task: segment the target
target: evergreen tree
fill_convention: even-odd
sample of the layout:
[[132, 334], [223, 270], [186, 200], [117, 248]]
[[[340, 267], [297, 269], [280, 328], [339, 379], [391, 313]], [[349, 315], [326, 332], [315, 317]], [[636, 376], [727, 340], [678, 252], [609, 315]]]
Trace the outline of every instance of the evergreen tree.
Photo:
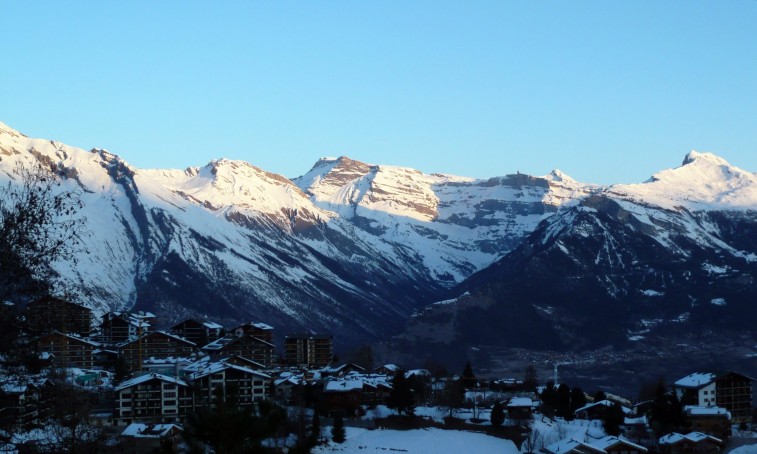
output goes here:
[[497, 401], [492, 408], [491, 412], [490, 421], [493, 426], [500, 426], [504, 423], [505, 417], [504, 409], [501, 402]]
[[554, 416], [557, 406], [557, 392], [552, 381], [548, 381], [545, 387], [540, 395], [540, 399], [542, 403], [541, 408], [542, 413], [546, 416], [550, 418]]
[[464, 395], [465, 391], [460, 380], [456, 380], [448, 379], [445, 385], [443, 401], [444, 399], [444, 405], [449, 409], [449, 417], [452, 417], [454, 410], [462, 407], [464, 400]]
[[571, 416], [570, 405], [571, 392], [570, 388], [567, 384], [563, 383], [558, 387], [557, 392], [557, 397], [555, 410], [555, 414], [562, 417], [567, 418]]
[[341, 416], [336, 416], [334, 419], [334, 424], [332, 428], [332, 440], [336, 443], [343, 443], [346, 439], [346, 432], [343, 419]]
[[608, 410], [605, 414], [603, 424], [605, 431], [610, 435], [616, 436], [621, 434], [620, 426], [624, 423], [624, 414], [622, 409], [620, 405], [615, 402]]
[[395, 375], [392, 381], [392, 387], [387, 404], [389, 408], [394, 409], [400, 414], [412, 415], [414, 408], [414, 397], [410, 382], [405, 376], [404, 371], [400, 370]]
[[586, 399], [584, 392], [578, 387], [574, 387], [571, 391], [570, 398], [570, 410], [572, 414], [578, 409], [583, 407], [587, 404]]
[[594, 400], [595, 403], [607, 399], [606, 394], [601, 390], [597, 390], [593, 396]]
[[476, 377], [473, 371], [472, 366], [470, 361], [468, 361], [465, 366], [461, 377], [462, 384], [464, 388], [474, 388], [476, 385]]
[[529, 391], [535, 391], [538, 385], [538, 380], [536, 368], [533, 364], [529, 364], [526, 368], [524, 373], [523, 386], [524, 390]]

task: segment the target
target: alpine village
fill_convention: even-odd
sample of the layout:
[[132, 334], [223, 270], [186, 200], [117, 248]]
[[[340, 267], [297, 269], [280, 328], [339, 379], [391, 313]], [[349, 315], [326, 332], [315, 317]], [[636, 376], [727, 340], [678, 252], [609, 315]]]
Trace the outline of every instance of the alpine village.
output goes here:
[[87, 307], [49, 296], [31, 302], [22, 310], [12, 303], [2, 305], [4, 355], [0, 388], [0, 452], [127, 452], [310, 452], [323, 444], [345, 442], [345, 426], [371, 430], [428, 428], [480, 433], [511, 440], [522, 453], [570, 454], [719, 453], [733, 433], [748, 433], [754, 422], [752, 378], [735, 371], [692, 370], [691, 374], [668, 384], [661, 379], [632, 398], [558, 383], [557, 368], [554, 377], [539, 377], [535, 366], [528, 366], [521, 377], [477, 377], [470, 361], [452, 374], [437, 364], [374, 365], [370, 347], [362, 347], [345, 362], [335, 356], [332, 336], [327, 333], [279, 333], [262, 320], [224, 327], [209, 320], [188, 319], [171, 327], [163, 326], [158, 315], [147, 312], [108, 313], [96, 321]]

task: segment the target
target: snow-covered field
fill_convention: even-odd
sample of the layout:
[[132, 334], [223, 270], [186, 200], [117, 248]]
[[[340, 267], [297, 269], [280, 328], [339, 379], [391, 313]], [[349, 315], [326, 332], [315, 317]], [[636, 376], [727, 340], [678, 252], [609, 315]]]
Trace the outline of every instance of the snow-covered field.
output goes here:
[[518, 454], [518, 450], [512, 441], [477, 433], [436, 429], [424, 429], [403, 431], [389, 430], [372, 430], [348, 427], [346, 441], [340, 445], [332, 442], [325, 446], [317, 446], [312, 453], [361, 453], [384, 452], [399, 452], [411, 454], [451, 454], [468, 453], [483, 454], [487, 453], [510, 454]]

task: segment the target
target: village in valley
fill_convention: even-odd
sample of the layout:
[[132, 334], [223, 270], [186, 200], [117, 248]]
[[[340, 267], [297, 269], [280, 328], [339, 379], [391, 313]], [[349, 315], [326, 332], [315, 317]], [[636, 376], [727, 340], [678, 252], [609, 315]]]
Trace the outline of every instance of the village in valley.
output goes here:
[[534, 366], [528, 366], [521, 377], [477, 377], [470, 362], [449, 374], [439, 363], [375, 365], [368, 345], [341, 361], [334, 352], [334, 339], [328, 333], [280, 333], [261, 320], [228, 327], [206, 320], [188, 319], [166, 328], [157, 315], [147, 312], [107, 313], [96, 320], [89, 308], [49, 296], [32, 302], [22, 309], [8, 302], [0, 307], [3, 322], [0, 388], [0, 452], [327, 452], [367, 448], [430, 452], [424, 441], [430, 436], [447, 446], [433, 452], [462, 452], [456, 443], [465, 443], [467, 452], [509, 452], [560, 454], [714, 453], [724, 451], [731, 437], [754, 438], [753, 379], [736, 371], [696, 371], [669, 384], [661, 381], [633, 396], [619, 396], [598, 390], [584, 390], [557, 382], [557, 377], [538, 377]]

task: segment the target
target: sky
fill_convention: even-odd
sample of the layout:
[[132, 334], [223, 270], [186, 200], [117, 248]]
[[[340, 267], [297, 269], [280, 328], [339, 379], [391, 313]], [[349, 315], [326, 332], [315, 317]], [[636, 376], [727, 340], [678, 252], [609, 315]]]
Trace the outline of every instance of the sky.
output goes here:
[[542, 176], [556, 167], [579, 181], [604, 184], [642, 182], [659, 170], [679, 166], [690, 149], [713, 152], [742, 169], [757, 170], [757, 0], [477, 1], [230, 1], [30, 2], [1, 0], [0, 121], [30, 136], [53, 139], [82, 148], [106, 148], [139, 168], [181, 168], [204, 165], [216, 158], [239, 159], [290, 178], [306, 173], [319, 157], [345, 155], [369, 163], [412, 167], [427, 173], [444, 173], [483, 178], [519, 172]]

